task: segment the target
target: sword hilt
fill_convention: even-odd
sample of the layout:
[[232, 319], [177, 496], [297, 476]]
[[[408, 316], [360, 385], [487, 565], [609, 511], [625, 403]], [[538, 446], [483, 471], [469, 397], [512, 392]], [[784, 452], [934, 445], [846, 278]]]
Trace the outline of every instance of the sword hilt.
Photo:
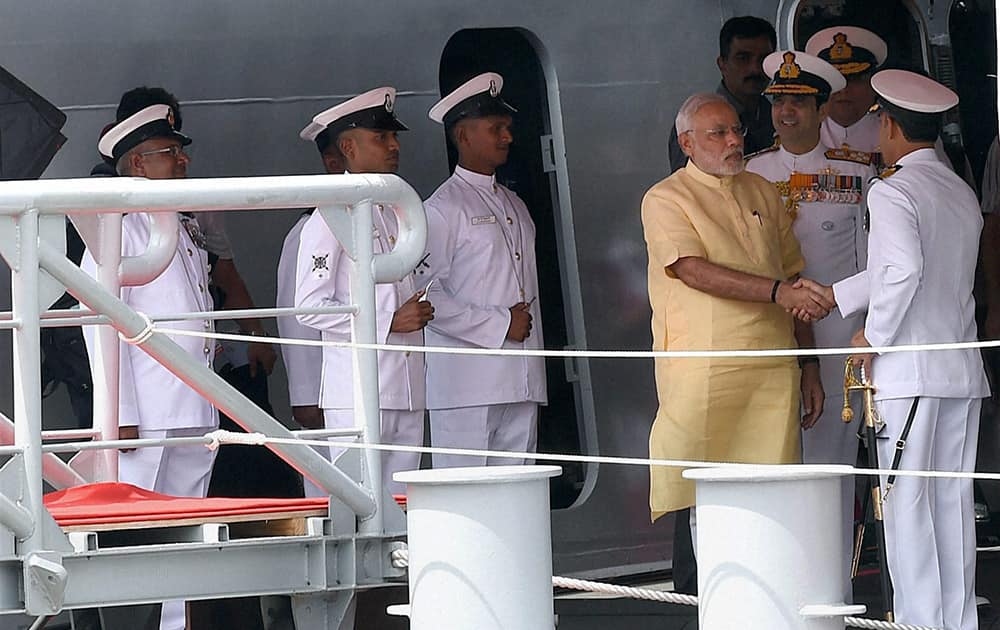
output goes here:
[[856, 389], [863, 388], [863, 383], [856, 377], [853, 358], [849, 356], [845, 362], [843, 392], [843, 406], [841, 416], [843, 422], [848, 423], [852, 421], [854, 417], [854, 413], [850, 403], [850, 392]]

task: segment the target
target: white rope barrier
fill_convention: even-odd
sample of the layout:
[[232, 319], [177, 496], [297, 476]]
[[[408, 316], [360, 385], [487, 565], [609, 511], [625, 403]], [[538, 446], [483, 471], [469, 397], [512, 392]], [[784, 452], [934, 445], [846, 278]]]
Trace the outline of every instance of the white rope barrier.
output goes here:
[[683, 605], [698, 606], [698, 596], [663, 591], [631, 587], [556, 576], [552, 576], [553, 587], [587, 592], [591, 592], [612, 595], [634, 599], [638, 599]]
[[[393, 452], [423, 453], [483, 457], [500, 457], [574, 463], [584, 463], [691, 468], [745, 468], [758, 469], [762, 466], [781, 466], [781, 464], [754, 464], [730, 462], [711, 462], [692, 460], [678, 460], [548, 453], [416, 446], [329, 440], [307, 440], [295, 438], [274, 438], [261, 435], [262, 443], [287, 444], [303, 444], [311, 446], [353, 449], [370, 449]], [[848, 471], [855, 475], [870, 476], [885, 476], [893, 474], [899, 477], [947, 478], [952, 479], [968, 478], [985, 481], [1000, 481], [1000, 472], [962, 472], [923, 470], [862, 469], [849, 466], [837, 465], [837, 470]], [[248, 434], [215, 431], [220, 442], [225, 444], [229, 435], [244, 436]], [[818, 469], [822, 465], [812, 465]]]
[[[585, 592], [590, 592], [628, 598], [691, 606], [697, 606], [699, 601], [697, 596], [673, 592], [611, 584], [558, 576], [552, 576], [552, 587]], [[845, 625], [876, 630], [941, 630], [936, 628], [894, 623], [872, 619], [855, 617], [845, 617]], [[391, 560], [394, 567], [400, 569], [408, 569], [408, 549], [398, 549], [391, 552]]]
[[[552, 576], [553, 587], [572, 590], [597, 593], [642, 600], [693, 606], [698, 606], [698, 597], [679, 593], [589, 581], [557, 576]], [[865, 628], [873, 630], [942, 630], [937, 628], [897, 623], [858, 617], [844, 617], [845, 625], [858, 628]]]
[[940, 630], [942, 629], [932, 627], [903, 624], [866, 618], [854, 617], [844, 617], [845, 625], [858, 628], [864, 628], [872, 630]]
[[[645, 467], [706, 468], [731, 468], [758, 469], [762, 467], [790, 466], [794, 464], [760, 464], [641, 458], [513, 451], [414, 446], [351, 441], [269, 437], [261, 433], [250, 433], [216, 430], [201, 436], [73, 442], [43, 445], [43, 452], [69, 452], [115, 448], [139, 448], [153, 446], [180, 446], [201, 444], [213, 450], [224, 444], [250, 445], [289, 444], [350, 449], [370, 449], [390, 452], [421, 453], [481, 457], [499, 457], [556, 462], [639, 466]], [[958, 479], [970, 479], [982, 481], [1000, 481], [1000, 472], [962, 472], [927, 470], [891, 469], [867, 469], [837, 464], [836, 469], [858, 476], [885, 476]], [[810, 465], [814, 468], [822, 468], [822, 465]]]
[[171, 335], [280, 345], [369, 349], [394, 352], [413, 352], [429, 354], [440, 354], [562, 358], [643, 358], [786, 358], [804, 356], [843, 356], [864, 353], [882, 354], [900, 352], [918, 352], [979, 349], [1000, 347], [1000, 340], [872, 347], [868, 348], [847, 347], [829, 348], [800, 348], [745, 350], [668, 350], [664, 351], [626, 350], [567, 350], [484, 348], [468, 348], [389, 344], [373, 344], [274, 337], [258, 337], [241, 334], [186, 330], [160, 326], [154, 326], [155, 332]]

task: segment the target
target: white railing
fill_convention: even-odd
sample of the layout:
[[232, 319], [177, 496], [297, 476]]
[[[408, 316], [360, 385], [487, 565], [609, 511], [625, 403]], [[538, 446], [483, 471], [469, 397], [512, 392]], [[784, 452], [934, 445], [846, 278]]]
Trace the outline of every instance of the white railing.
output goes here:
[[[374, 284], [399, 280], [417, 264], [424, 251], [426, 223], [419, 195], [400, 178], [390, 175], [316, 176], [173, 180], [105, 178], [0, 183], [0, 247], [12, 270], [13, 310], [0, 316], [0, 326], [13, 329], [15, 378], [14, 448], [22, 453], [28, 485], [21, 502], [36, 524], [42, 520], [42, 450], [39, 330], [47, 307], [65, 288], [90, 310], [80, 312], [81, 323], [111, 322], [98, 328], [97, 347], [103, 369], [94, 374], [94, 436], [106, 442], [117, 437], [117, 399], [119, 336], [129, 339], [195, 388], [202, 395], [247, 430], [278, 437], [293, 437], [291, 432], [186, 353], [165, 335], [152, 330], [150, 317], [133, 310], [117, 298], [121, 287], [149, 282], [167, 267], [176, 248], [178, 211], [208, 211], [317, 208], [352, 259], [353, 305], [344, 310], [354, 313], [353, 332], [356, 342], [375, 343]], [[380, 452], [366, 450], [360, 485], [307, 446], [292, 444], [269, 445], [281, 458], [350, 507], [360, 518], [361, 533], [382, 533]], [[379, 436], [377, 352], [362, 347], [355, 351], [358, 368], [354, 376], [356, 417], [363, 420], [363, 436]], [[137, 257], [120, 257], [122, 213], [138, 211], [154, 215], [148, 251]], [[398, 214], [399, 236], [393, 252], [375, 255], [371, 235], [373, 202], [391, 205]], [[99, 263], [96, 281], [64, 257], [63, 215], [69, 216]], [[101, 449], [99, 472], [104, 478], [117, 478], [117, 450]], [[0, 521], [25, 532], [22, 512], [13, 513], [0, 503]], [[35, 529], [23, 540], [24, 550], [44, 548]], [[63, 312], [58, 323], [70, 323], [75, 316]]]

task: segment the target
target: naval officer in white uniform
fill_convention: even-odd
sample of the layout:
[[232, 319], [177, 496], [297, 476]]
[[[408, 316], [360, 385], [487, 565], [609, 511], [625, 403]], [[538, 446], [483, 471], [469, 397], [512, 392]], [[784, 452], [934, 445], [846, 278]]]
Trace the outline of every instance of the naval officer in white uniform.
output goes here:
[[[119, 437], [123, 439], [199, 436], [218, 428], [218, 414], [209, 402], [138, 347], [122, 342], [119, 385]], [[154, 179], [185, 178], [189, 159], [183, 148], [192, 141], [173, 129], [172, 113], [168, 105], [152, 105], [119, 122], [102, 137], [98, 147], [101, 154], [113, 162], [120, 176]], [[209, 291], [208, 258], [204, 237], [194, 217], [182, 215], [176, 253], [164, 272], [146, 285], [121, 288], [121, 299], [138, 312], [163, 314], [213, 310]], [[173, 447], [146, 447], [122, 452], [119, 458], [119, 481], [173, 496], [202, 497], [206, 496], [216, 451], [196, 445]], [[145, 252], [150, 235], [150, 215], [141, 212], [124, 215], [122, 227], [122, 256], [134, 256]], [[214, 341], [195, 337], [172, 337], [173, 341], [210, 368], [214, 357]], [[185, 626], [185, 609], [182, 601], [164, 602], [160, 626], [161, 630], [182, 630]], [[173, 321], [171, 327], [205, 332], [214, 329], [210, 320]], [[97, 266], [88, 250], [80, 266], [93, 277]], [[93, 327], [83, 329], [93, 365], [95, 354]]]
[[[827, 288], [845, 317], [868, 309], [864, 328], [854, 338], [859, 347], [975, 341], [977, 336], [972, 293], [982, 220], [976, 195], [934, 152], [933, 145], [940, 131], [941, 114], [958, 104], [958, 96], [943, 85], [913, 72], [885, 69], [871, 79], [881, 107], [880, 145], [886, 160], [894, 164], [871, 185], [868, 194], [870, 228], [867, 270]], [[974, 591], [976, 548], [972, 481], [968, 479], [937, 479], [898, 477], [886, 496], [884, 509], [889, 568], [894, 588], [894, 606], [897, 622], [959, 630], [975, 630], [978, 626]], [[979, 350], [953, 350], [863, 355], [870, 361], [877, 411], [886, 424], [879, 446], [880, 465], [889, 467], [897, 455], [897, 441], [904, 441], [897, 468], [965, 472], [974, 471], [981, 399], [990, 395]]]
[[887, 44], [878, 35], [866, 29], [852, 26], [834, 26], [815, 33], [806, 43], [805, 52], [830, 63], [845, 77], [846, 85], [832, 94], [828, 107], [828, 115], [822, 124], [821, 142], [828, 147], [835, 149], [847, 148], [854, 151], [878, 154], [878, 140], [879, 118], [875, 113], [869, 111], [876, 101], [876, 95], [871, 86], [871, 77], [887, 56]]
[[[308, 429], [320, 429], [324, 427], [323, 414], [319, 406], [322, 358], [322, 347], [282, 344], [281, 351], [286, 373], [288, 392], [293, 418], [301, 427]], [[301, 215], [285, 237], [280, 254], [277, 274], [276, 307], [294, 307], [296, 264], [302, 230], [312, 212]], [[294, 315], [276, 317], [279, 336], [284, 339], [297, 339], [315, 341], [321, 340], [320, 330], [301, 324]]]
[[[535, 252], [535, 227], [525, 204], [516, 194], [496, 181], [496, 169], [505, 164], [512, 139], [510, 128], [515, 110], [500, 97], [504, 79], [496, 73], [483, 73], [466, 82], [437, 103], [429, 112], [430, 119], [444, 124], [449, 141], [457, 148], [459, 159], [453, 175], [443, 183], [425, 203], [428, 220], [428, 263], [431, 280], [429, 294], [436, 307], [435, 319], [428, 324], [426, 337], [429, 347], [543, 349], [542, 335]], [[426, 358], [431, 437], [433, 446], [531, 452], [537, 448], [538, 406], [547, 402], [544, 362], [540, 357], [485, 356], [430, 354]], [[525, 462], [523, 458], [433, 455], [434, 467], [513, 464]]]
[[[316, 142], [322, 150], [338, 150], [349, 173], [396, 173], [399, 161], [399, 142], [396, 133], [408, 129], [393, 113], [395, 89], [382, 86], [317, 114], [300, 134], [303, 139]], [[423, 421], [425, 406], [424, 360], [421, 352], [378, 352], [382, 444], [422, 446], [423, 440]], [[303, 225], [297, 259], [295, 306], [311, 308], [350, 304], [350, 259], [319, 213], [315, 211]], [[432, 305], [414, 285], [412, 273], [396, 283], [376, 285], [377, 339], [381, 344], [422, 346], [424, 326], [434, 317]], [[319, 403], [324, 413], [326, 429], [356, 427], [353, 404], [352, 350], [327, 346], [323, 350], [322, 375]], [[299, 322], [321, 331], [323, 340], [351, 342], [351, 316], [344, 314], [327, 315], [298, 315]], [[373, 218], [374, 250], [376, 254], [388, 252], [394, 247], [398, 233], [397, 219], [392, 207], [376, 205]], [[391, 478], [393, 472], [419, 469], [419, 453], [383, 452], [383, 481], [392, 493], [405, 493], [405, 486]]]
[[[323, 413], [319, 406], [322, 360], [322, 347], [282, 344], [281, 349], [282, 358], [285, 366], [289, 399], [294, 420], [302, 427], [308, 429], [322, 429], [324, 425]], [[313, 211], [309, 211], [300, 216], [285, 237], [279, 257], [276, 288], [276, 306], [280, 308], [295, 306], [296, 264], [302, 230]], [[279, 334], [281, 338], [320, 341], [322, 336], [319, 330], [303, 324], [292, 315], [276, 317]], [[336, 147], [328, 140], [330, 135], [323, 135], [325, 139], [317, 143], [327, 173], [343, 173], [345, 169], [342, 157]]]
[[[809, 54], [795, 51], [778, 51], [764, 60], [764, 70], [773, 79], [764, 92], [771, 100], [771, 113], [779, 141], [772, 147], [748, 157], [746, 170], [763, 176], [777, 186], [793, 219], [793, 231], [800, 244], [805, 261], [804, 275], [827, 285], [854, 275], [865, 268], [867, 241], [865, 222], [864, 186], [875, 174], [867, 153], [829, 148], [820, 141], [820, 128], [827, 112], [830, 94], [844, 88], [845, 79], [831, 64]], [[856, 424], [842, 423], [837, 402], [843, 385], [844, 357], [803, 357], [798, 361], [803, 370], [819, 370], [826, 401], [820, 419], [810, 428], [802, 431], [802, 458], [804, 463], [856, 464], [858, 446]], [[828, 317], [812, 324], [816, 347], [843, 347], [849, 345], [852, 336], [863, 324], [863, 312], [848, 317]], [[844, 478], [842, 491], [844, 550], [851, 549], [855, 492], [853, 478]], [[849, 554], [844, 563], [846, 595], [850, 595]]]

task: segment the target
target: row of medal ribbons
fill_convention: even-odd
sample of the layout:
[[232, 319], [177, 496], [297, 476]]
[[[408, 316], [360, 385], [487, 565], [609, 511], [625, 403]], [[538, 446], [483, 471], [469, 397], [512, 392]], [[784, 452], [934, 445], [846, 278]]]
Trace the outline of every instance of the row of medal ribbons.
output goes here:
[[789, 178], [787, 197], [793, 201], [838, 203], [849, 204], [859, 204], [862, 199], [863, 178], [859, 176], [841, 175], [830, 173], [807, 174], [801, 173], [792, 173]]

